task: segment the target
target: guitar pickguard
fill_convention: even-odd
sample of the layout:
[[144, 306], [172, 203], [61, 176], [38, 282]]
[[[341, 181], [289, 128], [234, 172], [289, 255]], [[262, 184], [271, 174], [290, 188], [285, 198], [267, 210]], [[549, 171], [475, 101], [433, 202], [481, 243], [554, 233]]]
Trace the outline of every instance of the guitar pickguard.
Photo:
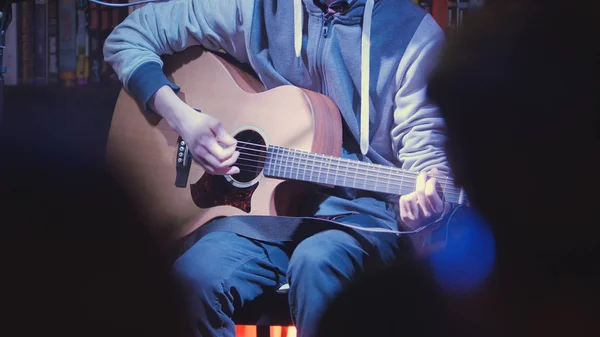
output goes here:
[[231, 177], [236, 182], [238, 187], [229, 181], [223, 175], [212, 175], [205, 173], [196, 183], [191, 185], [192, 199], [197, 206], [203, 208], [208, 208], [218, 206], [233, 206], [247, 213], [251, 213], [251, 202], [252, 196], [258, 186], [260, 175], [263, 169], [266, 156], [266, 144], [261, 134], [258, 131], [251, 129], [242, 129], [233, 136], [239, 141], [237, 148], [240, 154], [236, 163], [240, 168], [240, 172]]
[[243, 188], [236, 187], [229, 183], [225, 177], [221, 175], [216, 175], [204, 174], [198, 181], [190, 185], [192, 199], [197, 206], [201, 208], [208, 208], [218, 206], [230, 206], [235, 207], [247, 213], [251, 212], [251, 200], [254, 192], [258, 186], [259, 182], [247, 187]]

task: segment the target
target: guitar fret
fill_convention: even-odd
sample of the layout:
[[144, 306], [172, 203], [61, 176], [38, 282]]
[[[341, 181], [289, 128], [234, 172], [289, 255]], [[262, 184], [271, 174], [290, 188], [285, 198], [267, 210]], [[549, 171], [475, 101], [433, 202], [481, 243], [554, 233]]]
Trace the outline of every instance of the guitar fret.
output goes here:
[[277, 164], [277, 177], [282, 177], [282, 173], [281, 172], [282, 168], [283, 154], [283, 149], [278, 147], [277, 150], [278, 157], [276, 158], [278, 159]]
[[301, 155], [302, 170], [303, 170], [302, 176], [302, 180], [305, 181], [309, 181], [309, 178], [307, 178], [308, 168], [309, 170], [308, 154], [305, 152], [304, 151]]
[[290, 153], [289, 149], [285, 148], [284, 149], [285, 160], [284, 171], [284, 177], [289, 179], [290, 177], [291, 179], [291, 170], [292, 170], [291, 166], [289, 162], [290, 157]]
[[285, 178], [286, 171], [285, 160], [285, 148], [280, 148], [280, 164], [278, 168], [278, 176], [281, 178]]
[[357, 164], [353, 162], [352, 164], [354, 168], [353, 186], [354, 187], [356, 188], [356, 184], [358, 173], [358, 166]]
[[363, 181], [362, 187], [360, 187], [360, 182], [364, 175], [363, 170], [364, 170], [362, 162], [357, 162], [356, 165], [356, 170], [355, 179], [356, 181], [355, 185], [357, 188], [364, 188], [364, 183]]
[[386, 192], [389, 193], [390, 193], [391, 189], [390, 191], [390, 186], [391, 176], [392, 170], [389, 168], [387, 168], [388, 174], [388, 176], [386, 184]]
[[278, 167], [279, 153], [279, 148], [275, 147], [274, 148], [274, 155], [275, 153], [273, 164], [273, 176], [277, 176], [277, 170], [279, 166]]
[[374, 181], [370, 180], [369, 179], [369, 183], [372, 183], [375, 190], [377, 190], [378, 172], [378, 168], [372, 165], [372, 163], [369, 163], [368, 168], [368, 174], [373, 174], [375, 179]]
[[265, 166], [265, 175], [273, 176], [272, 170], [274, 157], [273, 147], [269, 147], [267, 151], [267, 158]]
[[277, 177], [281, 177], [282, 176], [281, 172], [282, 168], [283, 154], [283, 149], [278, 147], [277, 150]]
[[302, 180], [302, 178], [300, 174], [302, 166], [302, 153], [296, 150], [294, 150], [295, 154], [294, 155], [296, 162], [296, 174], [295, 179], [298, 180]]
[[286, 149], [287, 153], [287, 177], [288, 179], [292, 179], [294, 171], [294, 159], [293, 154], [291, 149]]
[[314, 158], [314, 164], [315, 166], [318, 170], [318, 172], [316, 180], [318, 183], [322, 183], [322, 167], [323, 167], [320, 160], [319, 161], [320, 157], [319, 155], [315, 155]]
[[364, 181], [363, 188], [367, 189], [366, 188], [367, 186], [368, 176], [367, 174], [370, 170], [370, 163], [365, 164], [367, 165], [363, 165], [363, 168], [365, 171], [363, 175], [363, 183]]
[[334, 180], [333, 185], [337, 185], [338, 184], [337, 182], [339, 174], [340, 159], [336, 158], [335, 161], [337, 165], [336, 164], [336, 169], [334, 175]]
[[304, 153], [303, 156], [303, 160], [304, 168], [303, 166], [304, 172], [304, 180], [307, 181], [312, 181], [312, 169], [311, 158], [310, 153]]
[[[354, 187], [359, 188], [360, 184], [360, 180], [362, 175], [363, 175], [361, 171], [362, 169], [362, 163], [360, 162], [356, 162], [355, 164], [355, 168], [354, 181], [355, 179]], [[364, 184], [363, 182], [363, 187], [361, 188], [364, 188]]]
[[300, 166], [298, 161], [298, 157], [297, 150], [293, 149], [291, 150], [292, 162], [293, 177], [292, 179], [298, 180], [299, 170]]
[[[334, 157], [330, 156], [329, 157], [329, 175], [331, 179], [330, 184], [335, 185], [336, 183], [337, 177], [336, 175], [337, 169], [334, 171], [332, 167], [332, 165], [337, 165], [337, 162], [336, 162]], [[337, 168], [337, 166], [334, 167]]]
[[327, 159], [326, 184], [330, 184], [329, 180], [331, 175], [331, 163], [332, 159], [331, 156], [327, 156], [326, 159]]
[[299, 170], [299, 163], [298, 166], [296, 161], [297, 159], [297, 151], [296, 149], [292, 149], [293, 156], [292, 163], [292, 168], [295, 172], [295, 179], [298, 180]]
[[306, 158], [305, 159], [306, 154], [302, 152], [298, 152], [298, 179], [303, 180], [301, 181], [306, 181], [306, 170], [307, 165]]
[[280, 152], [278, 147], [274, 147], [274, 159], [272, 165], [272, 172], [273, 176], [277, 176], [277, 171], [279, 167], [278, 161], [280, 160]]
[[273, 173], [275, 177], [279, 177], [279, 172], [281, 168], [280, 164], [281, 158], [281, 152], [279, 147], [274, 147], [275, 153], [276, 154], [274, 164]]
[[276, 175], [277, 163], [278, 155], [278, 151], [277, 147], [272, 147], [272, 151], [273, 157], [271, 161], [270, 169], [270, 173], [273, 177], [274, 176]]
[[406, 175], [402, 174], [401, 177], [399, 190], [399, 194], [402, 195], [403, 193], [402, 188], [403, 190], [404, 176]]
[[285, 178], [290, 179], [291, 179], [292, 172], [293, 168], [293, 158], [291, 158], [291, 153], [290, 149], [286, 148], [284, 148], [285, 157], [284, 176]]
[[380, 189], [379, 184], [379, 180], [381, 171], [381, 167], [375, 166], [376, 177], [375, 178], [375, 184], [374, 186], [375, 190], [379, 191]]
[[319, 157], [316, 153], [312, 158], [313, 162], [313, 166], [315, 170], [315, 182], [320, 183], [321, 183], [321, 165], [319, 159], [318, 161]]
[[[298, 151], [298, 171], [300, 179], [304, 181], [306, 180], [306, 154], [303, 152]], [[300, 172], [302, 173], [300, 176]]]
[[340, 186], [348, 187], [347, 179], [348, 173], [348, 167], [346, 159], [340, 159], [339, 162], [340, 169], [339, 170], [339, 176], [341, 180]]
[[385, 188], [384, 193], [390, 193], [391, 172], [391, 171], [388, 166], [384, 169], [384, 173], [387, 173], [387, 177], [384, 176], [383, 178], [385, 182]]
[[[309, 181], [313, 181], [314, 165], [314, 160], [313, 163], [306, 166], [310, 167], [310, 170]], [[311, 158], [313, 156], [308, 155], [310, 156], [307, 156], [307, 163]]]
[[287, 178], [286, 175], [288, 171], [287, 163], [286, 148], [281, 148], [281, 154], [282, 152], [281, 161], [281, 165], [280, 170], [284, 171], [281, 173], [281, 177], [286, 178]]
[[371, 174], [372, 164], [370, 163], [366, 163], [368, 164], [363, 165], [364, 172], [363, 176], [364, 182], [364, 187], [366, 190], [367, 186], [367, 183], [374, 183], [369, 179]]
[[306, 180], [306, 158], [305, 160], [306, 154], [303, 152], [298, 151], [298, 170], [299, 174], [301, 171], [301, 178], [298, 178], [304, 181]]
[[320, 182], [326, 184], [327, 180], [326, 158], [326, 157], [322, 155], [320, 157], [321, 160], [320, 161], [319, 167], [320, 165]]
[[[263, 172], [265, 175], [269, 175], [269, 168], [270, 152], [268, 148], [267, 149], [265, 159], [263, 167]], [[245, 153], [240, 152], [240, 157]], [[240, 169], [242, 170], [241, 166]], [[237, 160], [242, 160], [240, 159], [239, 159]]]
[[282, 154], [279, 147], [277, 147], [277, 157], [278, 161], [276, 162], [277, 164], [277, 176], [280, 177], [281, 177], [281, 164], [283, 157], [282, 159]]
[[327, 183], [328, 176], [327, 165], [326, 167], [327, 163], [326, 160], [327, 160], [326, 156], [322, 156], [321, 166], [322, 170], [322, 176], [324, 175], [322, 183]]
[[[271, 167], [272, 153], [271, 148], [267, 148], [267, 151], [264, 165], [263, 170], [265, 175], [271, 175], [270, 169]], [[242, 169], [241, 166], [240, 169]]]

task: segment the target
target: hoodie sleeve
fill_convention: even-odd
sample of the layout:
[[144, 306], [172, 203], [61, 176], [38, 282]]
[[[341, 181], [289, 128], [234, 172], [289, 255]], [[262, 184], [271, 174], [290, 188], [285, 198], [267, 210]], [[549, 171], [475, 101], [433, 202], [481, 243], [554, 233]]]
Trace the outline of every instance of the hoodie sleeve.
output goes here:
[[443, 46], [444, 38], [443, 32], [431, 16], [427, 15], [415, 33], [399, 66], [395, 79], [398, 89], [395, 95], [394, 125], [391, 131], [392, 147], [404, 169], [416, 171], [427, 171], [435, 167], [443, 173], [450, 176], [450, 171], [444, 147], [446, 139], [445, 132], [445, 123], [437, 107], [428, 99], [427, 92], [428, 77], [433, 69]]
[[176, 91], [180, 88], [168, 80], [162, 69], [163, 63], [160, 56], [181, 51], [189, 47], [200, 45], [210, 50], [223, 49], [243, 62], [247, 61], [243, 7], [247, 7], [251, 16], [251, 1], [241, 0], [172, 0], [166, 2], [150, 3], [134, 11], [120, 24], [114, 29], [105, 41], [104, 50], [105, 61], [113, 68], [124, 87], [147, 109], [148, 100], [161, 86], [168, 85]]

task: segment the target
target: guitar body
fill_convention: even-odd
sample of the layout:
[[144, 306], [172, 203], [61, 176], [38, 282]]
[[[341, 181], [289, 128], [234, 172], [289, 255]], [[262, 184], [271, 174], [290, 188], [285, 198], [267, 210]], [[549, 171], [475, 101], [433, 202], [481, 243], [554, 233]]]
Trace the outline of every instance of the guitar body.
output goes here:
[[[156, 115], [143, 111], [129, 93], [122, 89], [116, 103], [107, 144], [107, 161], [113, 175], [133, 200], [143, 218], [160, 238], [168, 242], [182, 237], [215, 218], [234, 215], [295, 215], [308, 185], [304, 183], [270, 178], [263, 175], [260, 169], [242, 175], [235, 181], [233, 177], [215, 176], [205, 173], [201, 166], [192, 161], [185, 186], [175, 186], [178, 154], [180, 148], [179, 137], [165, 121]], [[283, 86], [268, 90], [246, 71], [216, 54], [208, 52], [199, 47], [193, 47], [165, 59], [164, 70], [171, 81], [181, 87], [180, 97], [192, 107], [215, 117], [240, 141], [249, 141], [335, 156], [340, 155], [342, 139], [340, 114], [335, 104], [327, 96], [292, 86]]]

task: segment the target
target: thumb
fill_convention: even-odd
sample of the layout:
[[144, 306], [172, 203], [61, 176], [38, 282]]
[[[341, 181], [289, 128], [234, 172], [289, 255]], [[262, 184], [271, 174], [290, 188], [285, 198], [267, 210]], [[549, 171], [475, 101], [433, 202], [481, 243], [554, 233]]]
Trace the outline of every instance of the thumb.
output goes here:
[[236, 139], [234, 138], [228, 133], [220, 122], [216, 121], [215, 123], [211, 123], [211, 129], [217, 141], [222, 144], [228, 147], [236, 144]]

